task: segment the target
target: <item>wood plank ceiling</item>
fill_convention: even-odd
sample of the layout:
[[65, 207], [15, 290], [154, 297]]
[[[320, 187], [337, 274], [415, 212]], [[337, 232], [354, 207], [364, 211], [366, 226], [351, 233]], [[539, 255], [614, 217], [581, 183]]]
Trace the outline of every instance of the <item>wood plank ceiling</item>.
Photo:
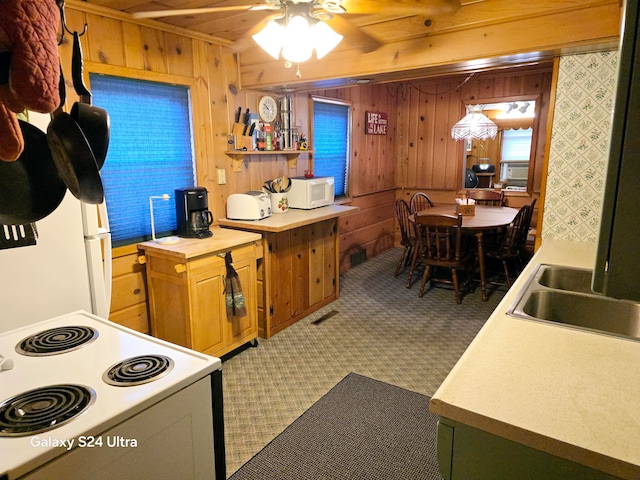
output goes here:
[[[616, 48], [619, 30], [619, 0], [538, 0], [534, 2], [521, 2], [517, 0], [459, 0], [460, 8], [454, 13], [413, 14], [401, 12], [402, 6], [418, 3], [433, 5], [446, 4], [454, 0], [341, 0], [342, 5], [394, 6], [392, 11], [388, 7], [384, 14], [357, 14], [337, 15], [353, 26], [352, 30], [331, 54], [332, 62], [312, 61], [305, 63], [305, 79], [282, 78], [282, 63], [276, 63], [257, 46], [250, 37], [274, 11], [238, 11], [179, 15], [156, 18], [159, 22], [213, 37], [215, 41], [241, 52], [240, 66], [243, 85], [249, 88], [278, 88], [286, 82], [301, 88], [307, 82], [309, 88], [337, 86], [363, 78], [372, 83], [377, 83], [452, 74], [547, 61], [559, 54]], [[231, 6], [272, 3], [276, 0], [86, 0], [82, 2], [131, 14], [137, 12]], [[362, 40], [357, 37], [360, 31], [380, 43], [374, 55], [363, 55]], [[569, 18], [577, 21], [567, 25]]]
[[[274, 11], [236, 11], [216, 13], [206, 13], [161, 17], [158, 21], [202, 33], [234, 43], [246, 38], [251, 31]], [[433, 16], [401, 14], [401, 4], [411, 2], [371, 0], [370, 2], [356, 2], [360, 3], [383, 4], [394, 3], [398, 5], [397, 9], [398, 13], [394, 15], [352, 14], [342, 15], [351, 23], [384, 43], [426, 35], [424, 24], [427, 20], [433, 21]], [[162, 10], [191, 9], [209, 7], [225, 7], [268, 3], [263, 0], [100, 0], [85, 0], [89, 3], [129, 13]], [[459, 4], [483, 3], [488, 0], [462, 0]], [[449, 3], [441, 0], [434, 0], [434, 3]], [[349, 4], [348, 0], [344, 0], [342, 4]], [[442, 15], [443, 18], [451, 15]]]

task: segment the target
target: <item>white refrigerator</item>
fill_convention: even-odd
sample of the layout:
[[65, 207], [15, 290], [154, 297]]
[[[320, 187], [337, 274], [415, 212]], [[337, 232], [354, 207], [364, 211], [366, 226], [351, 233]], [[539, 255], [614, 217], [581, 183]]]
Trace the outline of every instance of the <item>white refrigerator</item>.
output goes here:
[[[111, 286], [111, 239], [105, 203], [97, 206], [81, 203], [68, 190], [61, 204], [53, 213], [36, 223], [37, 233], [36, 245], [4, 249], [0, 249], [0, 333], [80, 309], [88, 311], [107, 319], [110, 311]], [[29, 121], [45, 131], [50, 116], [30, 113]]]

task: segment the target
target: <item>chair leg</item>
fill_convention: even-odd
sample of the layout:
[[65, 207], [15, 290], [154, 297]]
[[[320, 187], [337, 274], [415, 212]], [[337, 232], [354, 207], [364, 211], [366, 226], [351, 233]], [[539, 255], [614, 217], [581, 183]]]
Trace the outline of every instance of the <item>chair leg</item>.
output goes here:
[[459, 285], [456, 268], [452, 268], [451, 270], [452, 276], [452, 280], [454, 288], [457, 305], [461, 303], [461, 297], [459, 287]]
[[402, 253], [401, 257], [398, 262], [395, 270], [394, 277], [398, 276], [402, 268], [405, 266], [408, 259], [408, 252], [410, 249], [410, 247], [406, 245]]
[[509, 288], [511, 287], [511, 283], [509, 273], [508, 265], [506, 260], [503, 260], [502, 262], [506, 280], [507, 288]]
[[424, 273], [422, 279], [419, 293], [419, 297], [422, 297], [424, 293], [425, 286], [429, 276], [430, 270], [430, 266], [426, 265], [425, 266]]
[[411, 288], [411, 285], [413, 274], [417, 260], [418, 254], [419, 256], [418, 248], [412, 248], [412, 256], [411, 265], [409, 270], [408, 279], [406, 284], [406, 288], [409, 289]]

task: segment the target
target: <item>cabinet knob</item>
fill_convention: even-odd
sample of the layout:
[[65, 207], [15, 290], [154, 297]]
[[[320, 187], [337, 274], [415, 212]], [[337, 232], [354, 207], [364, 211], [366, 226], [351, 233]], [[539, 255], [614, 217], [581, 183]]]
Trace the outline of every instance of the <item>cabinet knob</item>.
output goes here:
[[178, 273], [182, 273], [186, 271], [187, 269], [185, 264], [177, 264], [173, 267], [177, 274]]
[[145, 255], [141, 255], [137, 257], [137, 262], [142, 265], [147, 263], [147, 259]]

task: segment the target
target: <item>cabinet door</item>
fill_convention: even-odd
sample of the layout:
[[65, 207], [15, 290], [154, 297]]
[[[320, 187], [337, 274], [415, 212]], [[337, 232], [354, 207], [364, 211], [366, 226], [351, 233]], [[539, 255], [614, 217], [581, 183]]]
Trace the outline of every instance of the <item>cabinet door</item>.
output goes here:
[[225, 322], [227, 326], [228, 339], [226, 344], [231, 345], [239, 346], [256, 337], [258, 329], [257, 322], [257, 308], [256, 304], [257, 298], [256, 262], [254, 257], [235, 262], [235, 256], [233, 265], [238, 275], [247, 307], [247, 315], [243, 317], [232, 316], [227, 318], [225, 313]]
[[226, 309], [224, 301], [224, 291], [225, 287], [224, 276], [227, 270], [223, 267], [197, 274], [190, 278], [190, 284], [192, 312], [192, 348], [198, 351], [210, 354], [222, 349], [226, 344], [225, 336], [226, 314]]

